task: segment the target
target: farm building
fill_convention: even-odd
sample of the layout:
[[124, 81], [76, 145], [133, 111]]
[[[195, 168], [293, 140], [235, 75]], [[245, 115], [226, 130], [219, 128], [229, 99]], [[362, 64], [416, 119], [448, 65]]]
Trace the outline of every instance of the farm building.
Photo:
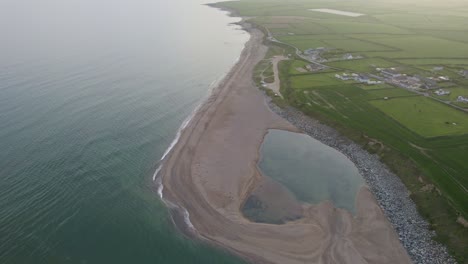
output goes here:
[[449, 93], [451, 92], [446, 90], [440, 89], [438, 91], [437, 89], [434, 93], [440, 96], [447, 95], [451, 94]]
[[460, 96], [458, 96], [457, 99], [458, 102], [461, 102], [468, 103], [468, 97]]

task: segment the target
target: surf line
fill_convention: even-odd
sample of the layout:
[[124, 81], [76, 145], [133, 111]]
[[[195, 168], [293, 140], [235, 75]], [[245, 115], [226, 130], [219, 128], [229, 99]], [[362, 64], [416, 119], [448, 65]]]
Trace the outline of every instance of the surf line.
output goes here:
[[[187, 209], [181, 206], [177, 205], [173, 203], [168, 200], [164, 199], [163, 194], [164, 186], [162, 182], [162, 176], [159, 176], [163, 163], [167, 156], [172, 150], [178, 142], [184, 129], [188, 126], [201, 107], [207, 101], [209, 97], [212, 93], [213, 89], [218, 86], [220, 82], [227, 74], [224, 74], [218, 78], [213, 81], [209, 86], [209, 91], [205, 97], [202, 101], [191, 113], [183, 122], [177, 131], [174, 139], [164, 153], [159, 161], [159, 165], [155, 171], [152, 178], [157, 187], [157, 191], [158, 195], [163, 202], [168, 208], [179, 212], [183, 216], [184, 222], [189, 231], [196, 232], [195, 228], [190, 220], [190, 215]], [[237, 57], [235, 64], [239, 59]]]

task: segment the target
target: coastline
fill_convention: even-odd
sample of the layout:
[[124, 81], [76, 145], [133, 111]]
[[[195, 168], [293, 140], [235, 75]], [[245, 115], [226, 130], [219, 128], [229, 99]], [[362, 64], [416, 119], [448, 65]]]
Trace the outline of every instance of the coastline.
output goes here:
[[[253, 85], [252, 76], [253, 68], [265, 55], [267, 48], [262, 44], [263, 34], [258, 30], [241, 23], [251, 36], [244, 49], [239, 60], [197, 112], [193, 118], [181, 132], [180, 138], [171, 151], [165, 157], [160, 174], [164, 188], [162, 192], [165, 201], [179, 208], [179, 212], [186, 210], [189, 221], [195, 228], [188, 230], [193, 236], [226, 249], [256, 263], [299, 263], [306, 262], [326, 263], [333, 259], [338, 259], [350, 263], [360, 262], [401, 263], [410, 263], [409, 258], [399, 242], [396, 234], [386, 219], [367, 187], [360, 191], [358, 202], [360, 212], [356, 220], [345, 210], [336, 209], [330, 202], [324, 202], [318, 205], [303, 207], [307, 217], [281, 225], [253, 223], [245, 219], [240, 212], [240, 207], [248, 195], [263, 177], [257, 168], [260, 146], [268, 129], [279, 129], [300, 132], [297, 128], [271, 111], [267, 104], [264, 94]], [[182, 226], [173, 221], [182, 230], [187, 230]]]

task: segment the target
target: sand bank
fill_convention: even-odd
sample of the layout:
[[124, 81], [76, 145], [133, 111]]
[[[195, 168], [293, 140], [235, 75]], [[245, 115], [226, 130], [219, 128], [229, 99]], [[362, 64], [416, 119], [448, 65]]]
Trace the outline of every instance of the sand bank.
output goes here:
[[[244, 49], [238, 62], [220, 85], [200, 108], [188, 126], [183, 130], [177, 143], [166, 158], [160, 173], [164, 187], [163, 194], [165, 199], [186, 209], [194, 229], [187, 229], [197, 237], [225, 248], [255, 263], [410, 263], [410, 259], [398, 240], [397, 236], [368, 189], [363, 187], [357, 196], [356, 203], [357, 213], [355, 218], [345, 210], [335, 208], [328, 201], [315, 206], [300, 204], [303, 218], [280, 225], [255, 223], [244, 218], [239, 210], [250, 193], [266, 178], [257, 169], [260, 146], [268, 129], [279, 129], [298, 131], [298, 129], [271, 111], [266, 104], [264, 96], [254, 85], [252, 79], [253, 68], [265, 55], [267, 48], [261, 44], [263, 37], [262, 33], [255, 29], [248, 29], [252, 37]], [[277, 192], [282, 192], [277, 188], [271, 188]]]

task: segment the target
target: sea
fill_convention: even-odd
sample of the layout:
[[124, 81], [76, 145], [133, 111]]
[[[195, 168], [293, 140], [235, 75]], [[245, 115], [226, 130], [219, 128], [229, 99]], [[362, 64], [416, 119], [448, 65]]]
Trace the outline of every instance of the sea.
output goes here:
[[158, 194], [154, 176], [164, 154], [174, 141], [180, 128], [237, 61], [249, 35], [234, 24], [239, 18], [228, 17], [228, 13], [205, 5], [207, 1], [193, 0], [0, 0], [0, 264], [75, 263], [79, 264], [110, 263], [243, 263], [240, 259], [224, 251], [185, 237], [174, 227], [167, 209]]

